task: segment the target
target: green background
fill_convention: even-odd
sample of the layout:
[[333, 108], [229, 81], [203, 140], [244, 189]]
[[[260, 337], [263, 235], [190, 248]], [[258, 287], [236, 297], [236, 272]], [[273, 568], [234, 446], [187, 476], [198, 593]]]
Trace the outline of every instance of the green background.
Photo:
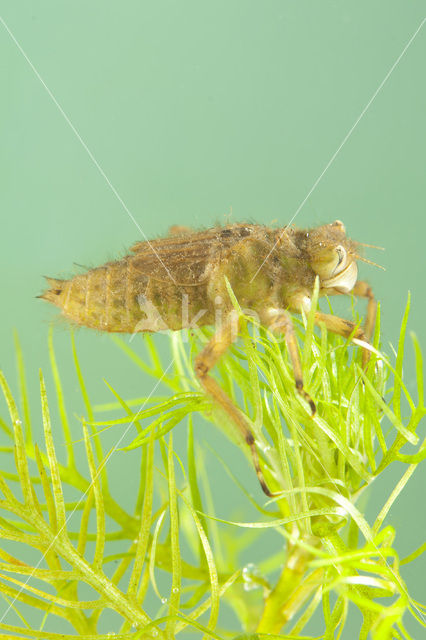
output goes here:
[[[341, 218], [352, 238], [386, 247], [386, 253], [368, 250], [368, 256], [386, 266], [386, 273], [362, 263], [361, 274], [371, 283], [382, 306], [384, 347], [395, 341], [408, 290], [413, 292], [410, 325], [426, 348], [424, 277], [425, 273], [426, 75], [426, 23], [421, 29], [308, 198], [313, 187], [424, 18], [426, 11], [425, 1], [236, 0], [74, 1], [0, 1], [0, 14], [27, 57], [27, 61], [2, 23], [0, 27], [1, 98], [0, 103], [0, 364], [11, 381], [15, 381], [12, 329], [18, 329], [26, 359], [35, 419], [39, 417], [37, 371], [40, 365], [48, 372], [47, 333], [56, 311], [34, 297], [44, 289], [43, 274], [66, 277], [79, 271], [74, 263], [91, 267], [117, 256], [141, 236], [128, 211], [150, 239], [163, 235], [172, 223], [208, 228], [218, 222], [247, 220], [284, 226], [300, 208], [294, 224], [305, 228]], [[138, 372], [105, 335], [81, 329], [76, 339], [93, 401], [110, 400], [102, 381], [104, 377], [127, 396], [148, 394], [154, 384]], [[424, 506], [425, 470], [419, 470], [389, 515], [389, 523], [403, 528], [396, 545], [403, 557], [424, 541], [426, 518]], [[77, 411], [77, 388], [65, 325], [56, 321], [55, 337], [71, 416]], [[110, 466], [116, 473], [116, 494], [129, 501], [125, 454], [117, 453]], [[425, 563], [403, 570], [412, 594], [421, 600]], [[389, 492], [385, 479], [379, 483], [367, 510], [373, 516]], [[226, 479], [218, 477], [216, 506], [222, 516], [231, 506], [225, 493]], [[254, 475], [240, 464], [253, 491], [257, 491]], [[63, 110], [63, 114], [31, 67], [31, 62]], [[413, 369], [407, 368], [407, 385], [414, 394]], [[389, 487], [402, 472], [402, 467], [389, 474]], [[107, 177], [102, 176], [88, 149]], [[6, 621], [17, 623], [12, 612]], [[236, 451], [229, 444], [231, 461]]]

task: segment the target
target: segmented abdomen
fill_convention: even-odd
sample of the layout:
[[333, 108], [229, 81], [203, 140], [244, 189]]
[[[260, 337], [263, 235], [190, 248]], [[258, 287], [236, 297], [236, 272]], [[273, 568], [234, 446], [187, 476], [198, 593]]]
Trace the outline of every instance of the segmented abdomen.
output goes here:
[[76, 276], [69, 280], [59, 280], [51, 278], [47, 278], [50, 287], [41, 297], [59, 307], [66, 318], [78, 324], [103, 331], [114, 332], [134, 332], [144, 315], [137, 296], [143, 295], [149, 279], [132, 268], [132, 258], [125, 258], [116, 262], [108, 263], [98, 268], [93, 269], [84, 274]]

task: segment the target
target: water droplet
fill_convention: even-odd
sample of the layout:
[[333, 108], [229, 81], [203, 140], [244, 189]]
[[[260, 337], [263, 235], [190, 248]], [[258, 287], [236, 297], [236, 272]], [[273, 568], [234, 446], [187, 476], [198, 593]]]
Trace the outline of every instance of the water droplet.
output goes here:
[[16, 420], [16, 425], [22, 425], [22, 421], [19, 419]]
[[180, 589], [178, 587], [174, 587], [172, 590], [172, 593], [179, 593]]
[[153, 637], [157, 637], [158, 635], [158, 631], [157, 629], [153, 629], [151, 632], [151, 634]]
[[263, 453], [267, 453], [271, 450], [271, 446], [267, 445], [266, 445], [263, 450], [265, 452]]
[[161, 597], [161, 602], [162, 604], [166, 604], [168, 601], [169, 600], [165, 597], [163, 597], [162, 599]]
[[252, 563], [248, 563], [242, 570], [242, 575], [244, 583], [244, 591], [250, 591], [258, 588], [261, 586], [255, 578], [259, 578], [261, 576], [260, 571], [256, 565]]

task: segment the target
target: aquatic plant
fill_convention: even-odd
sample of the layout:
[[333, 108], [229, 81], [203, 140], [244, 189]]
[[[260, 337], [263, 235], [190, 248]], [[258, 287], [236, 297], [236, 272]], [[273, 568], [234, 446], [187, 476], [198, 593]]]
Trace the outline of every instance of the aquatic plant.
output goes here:
[[[246, 455], [251, 466], [251, 456], [237, 429], [201, 390], [193, 371], [193, 355], [200, 350], [200, 337], [181, 332], [170, 335], [173, 364], [166, 369], [157, 351], [155, 338], [144, 338], [144, 358], [123, 339], [113, 339], [141, 370], [154, 377], [156, 388], [147, 398], [126, 398], [110, 386], [114, 399], [109, 405], [95, 406], [90, 400], [72, 335], [72, 353], [86, 414], [80, 424], [86, 459], [76, 456], [63, 387], [51, 334], [49, 347], [62, 433], [51, 425], [51, 411], [43, 374], [39, 372], [44, 445], [34, 443], [35, 411], [30, 405], [22, 352], [17, 341], [20, 400], [14, 398], [2, 373], [0, 383], [9, 413], [0, 420], [3, 456], [15, 459], [15, 471], [0, 473], [0, 590], [5, 606], [0, 616], [0, 630], [3, 638], [104, 639], [112, 636], [100, 631], [106, 610], [115, 611], [113, 636], [122, 639], [193, 637], [229, 638], [246, 633], [252, 638], [339, 638], [345, 630], [350, 609], [357, 608], [363, 616], [360, 639], [412, 638], [404, 625], [408, 614], [424, 626], [424, 606], [412, 599], [399, 569], [425, 551], [426, 544], [401, 561], [395, 543], [400, 532], [385, 522], [390, 508], [426, 454], [426, 445], [416, 432], [425, 412], [422, 355], [413, 334], [417, 399], [410, 396], [402, 375], [409, 304], [407, 304], [395, 353], [385, 356], [380, 345], [380, 317], [377, 323], [369, 366], [363, 369], [360, 351], [350, 341], [314, 328], [312, 314], [297, 324], [306, 387], [318, 406], [315, 417], [297, 393], [285, 344], [249, 318], [242, 318], [241, 340], [222, 358], [213, 375], [247, 417], [255, 435], [265, 478], [277, 496], [268, 501], [254, 480], [250, 491], [235, 471], [214, 449], [205, 446], [193, 424], [193, 415], [200, 412]], [[140, 467], [134, 469], [136, 490], [132, 513], [116, 501], [107, 463], [112, 453], [103, 450], [104, 429], [136, 432], [128, 448], [140, 451]], [[358, 504], [375, 479], [397, 460], [407, 468], [372, 521], [368, 521]], [[233, 520], [222, 512], [216, 477], [209, 472], [208, 458], [223, 466], [222, 484], [240, 492], [241, 504]], [[178, 452], [173, 445], [173, 429], [187, 429], [187, 452]], [[66, 442], [66, 460], [61, 462], [56, 441]], [[258, 516], [249, 521], [240, 518], [245, 506]], [[225, 604], [234, 612], [234, 623], [221, 613]], [[257, 564], [242, 561], [256, 548]], [[162, 396], [156, 395], [159, 381], [170, 390]], [[270, 545], [271, 530], [282, 543]]]

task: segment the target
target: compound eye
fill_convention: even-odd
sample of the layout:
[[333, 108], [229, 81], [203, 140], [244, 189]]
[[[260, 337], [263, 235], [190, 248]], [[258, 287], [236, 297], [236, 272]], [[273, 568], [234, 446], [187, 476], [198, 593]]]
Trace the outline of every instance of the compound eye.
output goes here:
[[334, 221], [331, 226], [336, 228], [343, 233], [346, 233], [346, 230], [345, 226], [342, 221], [338, 220]]
[[343, 270], [346, 266], [347, 260], [347, 253], [344, 247], [340, 245], [339, 244], [336, 248], [337, 258], [338, 258], [338, 262], [334, 271], [334, 273], [338, 273]]

